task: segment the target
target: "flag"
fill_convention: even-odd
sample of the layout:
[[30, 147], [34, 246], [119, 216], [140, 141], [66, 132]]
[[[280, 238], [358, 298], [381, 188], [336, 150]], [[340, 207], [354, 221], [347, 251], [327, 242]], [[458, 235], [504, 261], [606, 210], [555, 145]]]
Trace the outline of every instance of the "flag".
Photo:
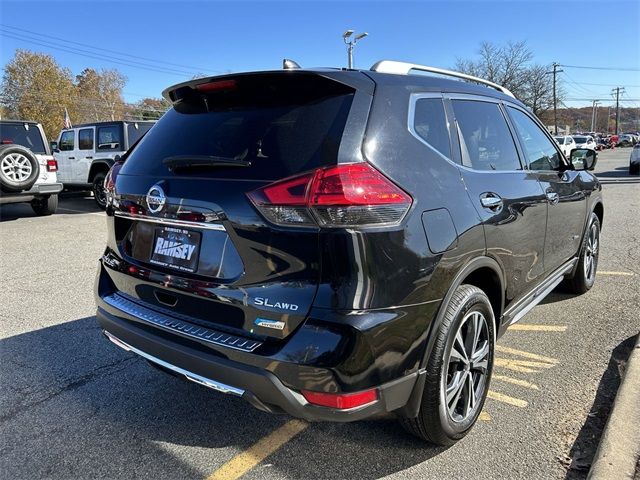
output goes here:
[[70, 118], [66, 107], [64, 113], [63, 129], [68, 129], [72, 128], [72, 126]]

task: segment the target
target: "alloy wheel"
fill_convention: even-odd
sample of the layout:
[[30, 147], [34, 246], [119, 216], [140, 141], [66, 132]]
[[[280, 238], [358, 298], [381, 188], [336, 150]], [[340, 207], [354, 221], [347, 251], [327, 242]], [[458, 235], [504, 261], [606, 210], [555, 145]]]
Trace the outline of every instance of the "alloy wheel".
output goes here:
[[486, 317], [480, 311], [470, 311], [463, 319], [459, 327], [450, 350], [445, 360], [446, 375], [443, 375], [442, 384], [445, 394], [446, 410], [450, 419], [455, 422], [462, 422], [472, 417], [476, 412], [482, 401], [487, 383], [490, 348], [489, 330]]
[[0, 164], [0, 170], [5, 177], [14, 182], [22, 182], [31, 176], [33, 169], [29, 159], [25, 156], [19, 153], [12, 153], [5, 156]]
[[595, 223], [591, 225], [585, 248], [584, 263], [585, 278], [590, 281], [595, 277], [597, 265], [599, 246], [599, 232], [596, 224]]

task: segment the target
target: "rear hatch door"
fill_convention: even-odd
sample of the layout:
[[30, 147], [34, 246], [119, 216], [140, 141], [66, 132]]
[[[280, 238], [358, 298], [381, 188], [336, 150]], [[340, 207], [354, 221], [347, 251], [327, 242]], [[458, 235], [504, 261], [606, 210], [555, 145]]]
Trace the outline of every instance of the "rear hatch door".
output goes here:
[[[261, 336], [284, 338], [303, 321], [313, 302], [320, 276], [318, 228], [314, 226], [293, 228], [272, 225], [255, 208], [247, 196], [249, 192], [278, 180], [342, 161], [359, 161], [352, 145], [360, 145], [371, 95], [328, 75], [306, 72], [274, 72], [268, 73], [222, 77], [179, 86], [166, 92], [175, 104], [142, 139], [129, 155], [116, 180], [116, 200], [113, 211], [118, 254], [126, 261], [128, 281], [114, 274], [116, 287], [126, 295], [213, 326], [239, 329]], [[370, 87], [370, 81], [357, 72], [349, 72], [346, 78]], [[354, 102], [368, 108], [353, 108]]]

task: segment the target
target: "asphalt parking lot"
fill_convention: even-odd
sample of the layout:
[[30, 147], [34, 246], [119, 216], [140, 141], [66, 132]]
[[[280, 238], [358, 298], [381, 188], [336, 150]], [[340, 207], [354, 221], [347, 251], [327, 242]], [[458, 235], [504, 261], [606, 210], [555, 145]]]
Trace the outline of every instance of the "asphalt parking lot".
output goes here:
[[465, 439], [450, 449], [433, 448], [408, 436], [394, 421], [375, 421], [352, 424], [311, 424], [259, 412], [244, 402], [159, 373], [142, 360], [111, 345], [101, 335], [94, 318], [93, 279], [106, 236], [104, 214], [95, 208], [92, 199], [79, 196], [63, 198], [56, 216], [36, 218], [28, 205], [11, 205], [0, 208], [0, 405], [0, 471], [3, 478], [235, 478], [244, 473], [244, 478], [437, 478], [583, 478], [587, 471], [618, 380], [618, 366], [640, 328], [640, 177], [628, 177], [629, 148], [600, 153], [596, 172], [604, 185], [605, 210], [598, 278], [592, 291], [576, 299], [560, 292], [553, 293], [504, 336], [498, 346], [494, 375], [482, 419]]

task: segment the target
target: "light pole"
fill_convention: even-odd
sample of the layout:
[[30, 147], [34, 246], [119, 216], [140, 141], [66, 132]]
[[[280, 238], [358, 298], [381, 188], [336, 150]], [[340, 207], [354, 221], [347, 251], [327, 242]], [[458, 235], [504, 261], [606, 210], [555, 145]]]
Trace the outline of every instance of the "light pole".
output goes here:
[[348, 68], [351, 69], [353, 68], [353, 50], [356, 43], [368, 35], [368, 33], [366, 32], [357, 35], [353, 38], [350, 37], [354, 34], [354, 30], [346, 30], [343, 35], [343, 40], [347, 46], [348, 58]]

